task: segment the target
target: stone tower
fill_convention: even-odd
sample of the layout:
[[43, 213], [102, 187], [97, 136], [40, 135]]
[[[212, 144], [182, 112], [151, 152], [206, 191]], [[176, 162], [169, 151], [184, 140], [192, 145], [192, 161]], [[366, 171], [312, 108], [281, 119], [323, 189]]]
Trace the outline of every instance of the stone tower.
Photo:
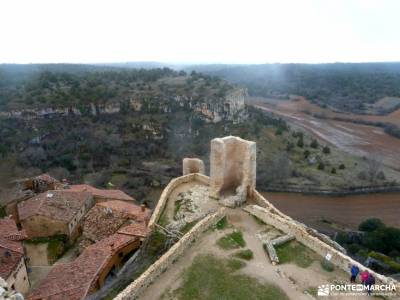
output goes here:
[[[256, 143], [232, 136], [228, 136], [223, 138], [216, 138], [211, 141], [210, 168], [210, 196], [221, 199], [231, 203], [229, 206], [234, 206], [245, 201], [247, 196], [252, 196], [256, 183]], [[238, 196], [242, 199], [232, 199], [232, 196]], [[231, 204], [232, 201], [237, 204]]]

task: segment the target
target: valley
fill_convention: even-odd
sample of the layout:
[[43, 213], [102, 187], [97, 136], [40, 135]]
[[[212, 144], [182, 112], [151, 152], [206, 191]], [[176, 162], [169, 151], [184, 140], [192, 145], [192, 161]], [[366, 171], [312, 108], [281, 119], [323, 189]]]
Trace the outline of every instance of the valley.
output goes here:
[[362, 157], [373, 157], [380, 160], [385, 164], [397, 170], [400, 170], [400, 157], [397, 150], [400, 149], [400, 139], [389, 135], [380, 127], [353, 123], [359, 121], [392, 123], [396, 125], [400, 124], [400, 109], [393, 112], [388, 115], [381, 116], [375, 115], [364, 115], [346, 114], [325, 108], [321, 108], [301, 97], [294, 100], [280, 100], [257, 97], [251, 97], [248, 103], [266, 111], [272, 113], [285, 119], [291, 124], [300, 128], [332, 145], [346, 152]]

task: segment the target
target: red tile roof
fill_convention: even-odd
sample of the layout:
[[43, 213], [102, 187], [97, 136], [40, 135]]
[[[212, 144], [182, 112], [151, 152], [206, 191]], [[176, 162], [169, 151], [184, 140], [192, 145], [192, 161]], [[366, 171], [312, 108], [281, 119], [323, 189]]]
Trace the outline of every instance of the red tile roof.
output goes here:
[[53, 268], [45, 279], [41, 282], [40, 286], [33, 291], [27, 298], [31, 300], [41, 299], [62, 300], [66, 299], [71, 300], [77, 300], [84, 299], [97, 280], [102, 270], [113, 256], [121, 249], [137, 240], [139, 237], [117, 233], [86, 248], [84, 252], [76, 259], [72, 262], [63, 264], [58, 264]]
[[105, 238], [117, 232], [120, 228], [133, 222], [143, 223], [147, 224], [150, 217], [150, 210], [146, 208], [143, 212], [141, 207], [129, 202], [115, 200], [102, 202], [96, 204], [87, 214], [83, 226], [83, 230], [81, 246], [85, 247], [87, 245]]
[[0, 220], [0, 277], [7, 279], [11, 274], [17, 267], [24, 255], [24, 252], [21, 240], [27, 237], [26, 236], [25, 232], [18, 231], [18, 229], [13, 219], [7, 217]]
[[92, 197], [90, 193], [86, 192], [66, 192], [62, 190], [52, 190], [39, 194], [32, 198], [18, 204], [18, 211], [20, 220], [26, 219], [32, 216], [39, 215], [49, 217], [49, 218], [63, 221], [70, 222], [83, 206], [90, 201]]
[[126, 226], [117, 231], [119, 232], [117, 233], [123, 234], [136, 236], [141, 237], [146, 237], [149, 233], [150, 232], [148, 228], [145, 224], [146, 223], [140, 222], [142, 223], [134, 223]]
[[117, 211], [127, 215], [127, 217], [131, 218], [137, 221], [145, 221], [147, 220], [145, 219], [150, 217], [150, 210], [144, 207], [144, 211], [143, 211], [141, 206], [135, 205], [135, 204], [117, 200], [110, 200], [112, 201], [107, 201], [98, 203], [95, 205], [100, 206], [105, 208], [109, 208], [113, 211]]
[[78, 185], [69, 185], [66, 189], [66, 190], [83, 192], [82, 191], [90, 192], [95, 197], [107, 199], [121, 200], [128, 201], [134, 201], [134, 198], [133, 198], [122, 191], [121, 190], [117, 190], [99, 189], [89, 185], [85, 184], [82, 184]]

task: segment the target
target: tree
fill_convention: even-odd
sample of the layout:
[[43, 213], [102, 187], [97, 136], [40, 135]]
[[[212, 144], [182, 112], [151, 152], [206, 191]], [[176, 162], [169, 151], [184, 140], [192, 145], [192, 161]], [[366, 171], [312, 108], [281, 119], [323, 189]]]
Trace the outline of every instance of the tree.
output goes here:
[[[376, 155], [374, 155], [368, 159], [367, 160], [367, 170], [366, 170], [368, 178], [370, 182], [374, 182], [377, 178], [382, 166], [381, 159]], [[382, 174], [379, 175], [381, 175], [380, 177], [382, 178]]]
[[270, 181], [287, 179], [291, 174], [292, 166], [291, 167], [292, 164], [287, 154], [283, 152], [278, 154], [274, 156], [267, 170], [266, 176]]
[[378, 218], [370, 218], [360, 223], [359, 228], [360, 232], [361, 231], [371, 232], [380, 228], [381, 228], [385, 227], [384, 223]]
[[297, 146], [301, 148], [303, 148], [304, 144], [303, 137], [302, 136], [300, 137], [299, 138], [297, 142]]

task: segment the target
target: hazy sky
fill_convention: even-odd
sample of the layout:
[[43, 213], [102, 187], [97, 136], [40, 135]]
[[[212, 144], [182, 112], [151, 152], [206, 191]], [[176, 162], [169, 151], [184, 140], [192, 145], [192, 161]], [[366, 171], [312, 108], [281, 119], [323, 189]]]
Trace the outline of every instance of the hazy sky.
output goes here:
[[278, 62], [329, 62], [400, 61], [400, 0], [292, 0], [257, 1], [249, 0], [240, 1], [230, 0], [138, 0], [123, 1], [79, 0], [0, 0], [0, 62], [14, 63], [47, 62], [72, 62], [76, 63], [141, 61], [253, 63]]

